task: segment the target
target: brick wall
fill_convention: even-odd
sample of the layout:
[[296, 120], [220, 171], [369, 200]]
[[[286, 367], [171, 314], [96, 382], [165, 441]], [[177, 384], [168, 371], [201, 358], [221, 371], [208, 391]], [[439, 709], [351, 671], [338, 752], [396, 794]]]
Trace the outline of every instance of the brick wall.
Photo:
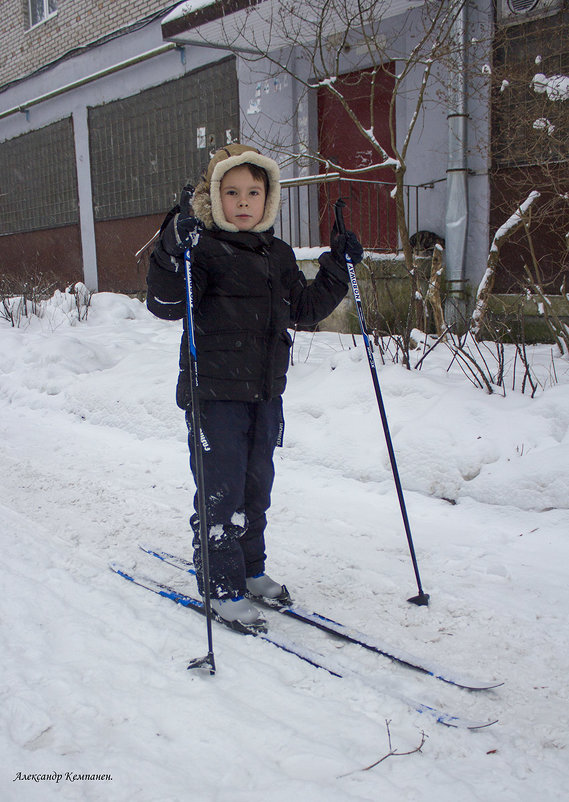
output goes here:
[[177, 4], [163, 0], [57, 0], [57, 14], [33, 28], [29, 28], [28, 0], [2, 0], [0, 12], [0, 88], [13, 81], [26, 76], [64, 55], [75, 48], [83, 46], [155, 13], [166, 12]]

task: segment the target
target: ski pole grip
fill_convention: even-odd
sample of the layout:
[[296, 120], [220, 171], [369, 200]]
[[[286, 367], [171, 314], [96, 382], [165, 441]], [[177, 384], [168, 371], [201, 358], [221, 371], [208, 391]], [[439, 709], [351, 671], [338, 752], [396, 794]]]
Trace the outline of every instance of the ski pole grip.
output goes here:
[[345, 201], [341, 198], [338, 198], [334, 205], [335, 219], [337, 228], [339, 234], [346, 234], [346, 229], [343, 214], [343, 209], [346, 205]]

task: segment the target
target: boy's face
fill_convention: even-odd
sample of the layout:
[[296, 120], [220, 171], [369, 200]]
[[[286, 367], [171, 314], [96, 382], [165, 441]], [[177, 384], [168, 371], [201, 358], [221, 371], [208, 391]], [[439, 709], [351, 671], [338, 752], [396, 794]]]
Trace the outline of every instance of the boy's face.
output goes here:
[[229, 170], [223, 177], [220, 187], [221, 202], [224, 215], [227, 222], [234, 224], [241, 231], [248, 231], [254, 228], [263, 219], [265, 206], [266, 194], [263, 181], [255, 179], [246, 165], [240, 165]]

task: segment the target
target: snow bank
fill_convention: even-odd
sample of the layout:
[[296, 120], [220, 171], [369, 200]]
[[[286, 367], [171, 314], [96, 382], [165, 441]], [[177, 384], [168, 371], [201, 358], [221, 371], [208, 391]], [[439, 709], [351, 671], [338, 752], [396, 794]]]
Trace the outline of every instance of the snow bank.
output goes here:
[[[428, 609], [406, 604], [416, 588], [364, 349], [346, 335], [297, 333], [285, 400], [285, 445], [276, 454], [277, 475], [267, 536], [270, 572], [284, 581], [300, 601], [410, 651], [506, 685], [490, 693], [464, 693], [280, 618], [271, 624], [298, 641], [358, 666], [378, 688], [328, 676], [261, 642], [215, 628], [216, 678], [187, 672], [187, 662], [205, 651], [204, 620], [118, 578], [106, 566], [114, 558], [188, 590], [193, 582], [138, 550], [141, 541], [190, 556], [189, 513], [194, 489], [188, 468], [185, 423], [174, 402], [180, 324], [155, 321], [138, 301], [118, 295], [95, 295], [86, 322], [46, 307], [44, 315], [19, 330], [0, 320], [0, 486], [2, 606], [1, 799], [10, 802], [65, 800], [244, 802], [403, 800], [522, 802], [564, 799], [569, 778], [567, 563], [569, 559], [569, 364], [558, 359], [553, 383], [550, 347], [529, 349], [543, 388], [534, 400], [517, 392], [489, 395], [474, 389], [440, 346], [417, 372], [376, 360], [425, 590], [432, 595]], [[401, 692], [475, 719], [499, 718], [499, 724], [476, 733], [446, 729], [388, 694], [394, 686]], [[386, 719], [398, 752], [412, 751], [427, 736], [421, 753], [385, 760], [370, 771], [360, 771], [389, 752]]]

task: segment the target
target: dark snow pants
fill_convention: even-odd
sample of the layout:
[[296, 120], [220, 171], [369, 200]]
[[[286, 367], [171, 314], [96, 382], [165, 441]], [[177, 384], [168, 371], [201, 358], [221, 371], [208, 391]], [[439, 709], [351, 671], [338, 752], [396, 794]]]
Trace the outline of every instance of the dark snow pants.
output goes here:
[[[283, 425], [282, 398], [264, 402], [204, 401], [200, 403], [202, 437], [202, 451], [208, 532], [210, 584], [212, 598], [233, 598], [246, 592], [246, 577], [263, 572], [266, 559], [264, 533], [274, 477], [273, 452], [282, 435]], [[203, 594], [197, 492], [194, 498], [195, 513], [190, 520], [193, 531], [194, 560], [199, 589]], [[194, 479], [196, 476], [194, 446], [191, 428], [191, 412], [187, 411], [186, 417], [189, 433], [190, 463]]]

